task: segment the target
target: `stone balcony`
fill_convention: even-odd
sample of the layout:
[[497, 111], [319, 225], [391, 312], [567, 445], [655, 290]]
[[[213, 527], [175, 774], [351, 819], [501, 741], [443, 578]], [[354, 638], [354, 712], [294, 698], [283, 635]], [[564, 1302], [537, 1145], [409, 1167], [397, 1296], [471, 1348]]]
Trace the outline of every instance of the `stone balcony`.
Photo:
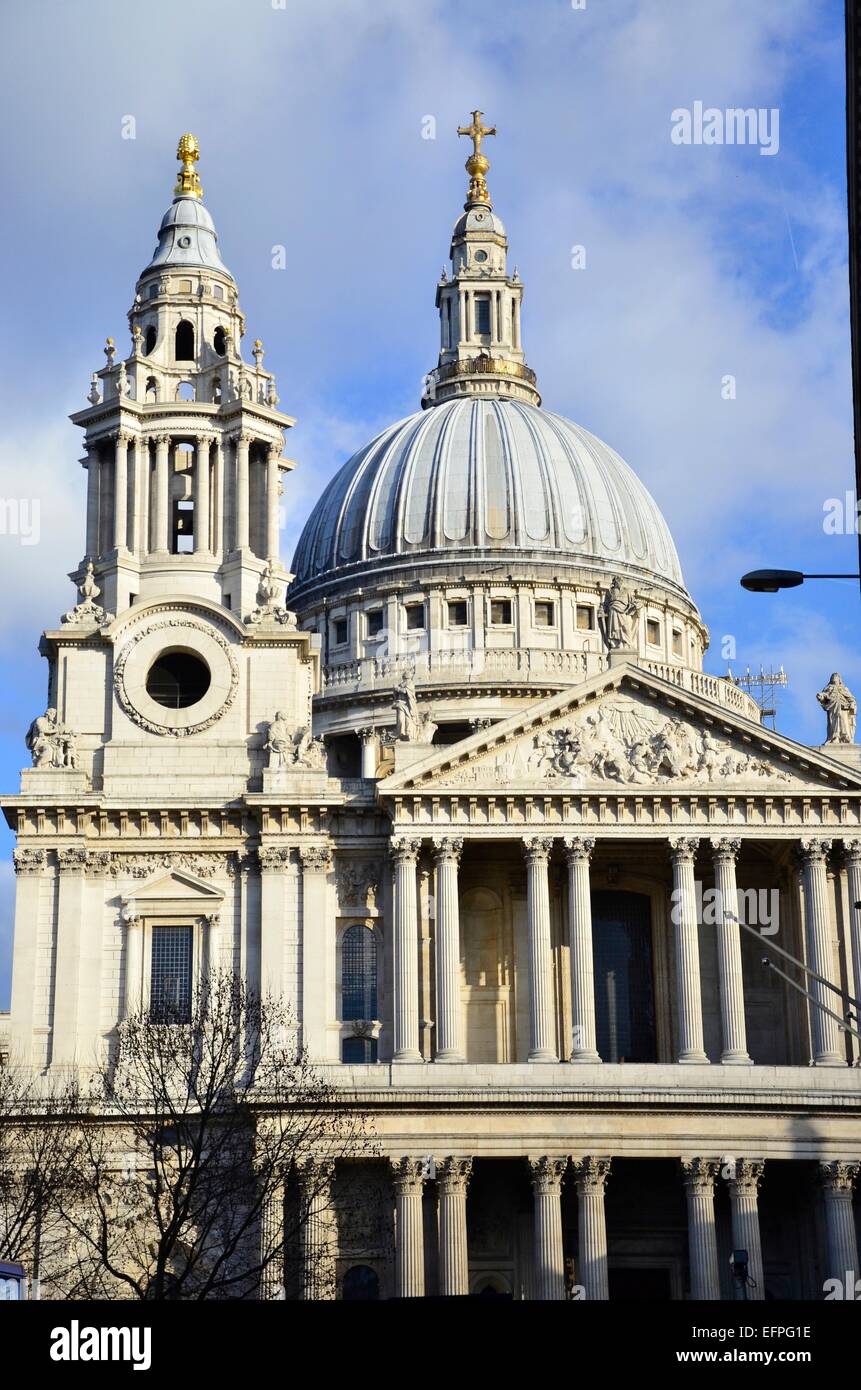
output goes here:
[[[453, 650], [449, 649], [385, 656], [371, 656], [326, 666], [322, 674], [322, 699], [366, 694], [394, 690], [405, 671], [413, 672], [417, 687], [444, 689], [481, 686], [511, 685], [553, 692], [579, 683], [608, 669], [607, 656], [604, 652], [558, 650], [551, 648], [520, 647]], [[638, 664], [649, 673], [755, 723], [761, 723], [759, 707], [749, 695], [727, 679], [669, 662], [658, 662], [641, 658]]]

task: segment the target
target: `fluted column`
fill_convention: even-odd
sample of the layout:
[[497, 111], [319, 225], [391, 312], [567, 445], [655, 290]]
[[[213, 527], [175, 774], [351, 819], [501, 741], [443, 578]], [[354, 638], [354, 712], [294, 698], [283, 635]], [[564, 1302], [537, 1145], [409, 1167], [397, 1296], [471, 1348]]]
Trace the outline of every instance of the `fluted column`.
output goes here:
[[736, 863], [741, 844], [739, 839], [717, 837], [710, 840], [713, 854], [718, 916], [717, 921], [717, 952], [720, 987], [722, 1038], [721, 1062], [725, 1064], [751, 1064], [747, 1049], [742, 962], [736, 876]]
[[86, 548], [87, 559], [96, 559], [100, 553], [99, 538], [100, 476], [100, 463], [98, 447], [92, 444], [87, 450]]
[[127, 510], [128, 482], [127, 453], [131, 436], [126, 430], [119, 430], [115, 437], [114, 486], [113, 543], [115, 548], [126, 548], [127, 542], [128, 514]]
[[243, 431], [233, 436], [235, 444], [235, 529], [234, 550], [249, 548], [250, 526], [249, 501], [249, 453], [252, 436], [249, 432]]
[[[803, 839], [800, 844], [804, 891], [805, 926], [809, 969], [827, 980], [833, 980], [833, 968], [830, 917], [828, 904], [827, 860], [831, 845], [831, 840]], [[808, 986], [812, 999], [810, 1010], [814, 1055], [813, 1060], [816, 1065], [845, 1065], [847, 1059], [841, 1049], [838, 1022], [823, 1011], [823, 1007], [834, 1010], [839, 1007], [839, 997], [816, 980], [808, 978]]]
[[376, 731], [371, 727], [362, 727], [357, 730], [361, 743], [361, 777], [369, 779], [376, 778], [377, 768], [377, 738]]
[[394, 867], [394, 1062], [418, 1062], [422, 1060], [419, 1048], [418, 951], [418, 929], [416, 879], [416, 865], [421, 846], [420, 839], [399, 837], [391, 841], [390, 851]]
[[138, 1014], [142, 1006], [143, 970], [143, 926], [141, 918], [135, 914], [133, 908], [128, 908], [123, 911], [122, 917], [125, 929], [125, 1002], [124, 1017], [129, 1018]]
[[679, 1063], [708, 1063], [704, 1047], [697, 914], [694, 872], [694, 862], [699, 843], [695, 837], [674, 837], [669, 842], [673, 873], [673, 903], [672, 914], [675, 930], [676, 966], [678, 995], [679, 1033]]
[[565, 837], [563, 841], [568, 869], [568, 915], [571, 979], [572, 1043], [570, 1057], [571, 1062], [601, 1062], [597, 1048], [590, 877], [590, 862], [595, 843], [594, 838], [578, 837]]
[[449, 1156], [437, 1167], [437, 1185], [439, 1197], [439, 1265], [440, 1291], [443, 1296], [463, 1296], [469, 1294], [466, 1206], [468, 1184], [472, 1168], [472, 1159]]
[[284, 888], [287, 874], [291, 869], [291, 849], [281, 846], [261, 846], [258, 850], [261, 883], [260, 902], [260, 996], [282, 1002], [284, 995], [285, 921], [285, 900]]
[[85, 896], [88, 855], [82, 847], [62, 848], [57, 851], [59, 878], [57, 895], [55, 976], [52, 1015], [51, 1064], [73, 1064], [80, 1054], [79, 1011], [81, 995], [81, 954], [85, 906]]
[[267, 558], [272, 566], [278, 565], [280, 558], [279, 529], [279, 493], [280, 479], [279, 460], [281, 452], [281, 445], [269, 444], [266, 467], [266, 548]]
[[860, 1277], [857, 1240], [853, 1209], [853, 1187], [861, 1165], [853, 1161], [824, 1161], [819, 1163], [819, 1176], [824, 1198], [828, 1265], [827, 1276], [853, 1288]]
[[225, 515], [225, 495], [224, 444], [223, 437], [218, 435], [215, 442], [215, 451], [211, 505], [212, 515], [212, 546], [214, 554], [220, 555], [225, 545], [224, 529]]
[[462, 838], [447, 836], [433, 839], [433, 855], [436, 871], [436, 913], [435, 928], [437, 1008], [435, 1062], [459, 1062], [464, 1060], [461, 987], [458, 867], [463, 845]]
[[298, 1164], [301, 1192], [301, 1243], [303, 1274], [303, 1300], [308, 1301], [332, 1300], [335, 1296], [335, 1247], [332, 1199], [332, 1181], [334, 1174], [334, 1163], [326, 1158], [308, 1157]]
[[169, 533], [170, 529], [169, 510], [169, 452], [172, 438], [168, 435], [163, 434], [156, 436], [155, 499], [154, 548], [156, 552], [165, 553], [169, 551]]
[[523, 841], [527, 867], [527, 918], [529, 963], [530, 1061], [556, 1062], [558, 1058], [555, 1047], [548, 867], [553, 839], [527, 835]]
[[764, 1300], [764, 1281], [758, 1207], [758, 1191], [764, 1168], [763, 1160], [738, 1159], [728, 1181], [731, 1208], [733, 1249], [745, 1249], [748, 1254], [748, 1272], [747, 1299], [753, 1301]]
[[132, 511], [129, 528], [130, 534], [129, 544], [134, 554], [138, 556], [146, 552], [146, 533], [144, 529], [144, 518], [146, 514], [143, 504], [144, 490], [144, 480], [146, 476], [145, 465], [148, 461], [148, 441], [137, 434], [132, 441], [132, 456], [130, 494], [132, 501]]
[[605, 1208], [605, 1186], [610, 1173], [611, 1161], [609, 1157], [587, 1156], [573, 1161], [578, 1201], [578, 1227], [579, 1235], [578, 1282], [584, 1287], [586, 1300], [605, 1301], [609, 1298], [607, 1258], [607, 1242]]
[[687, 1205], [690, 1278], [690, 1295], [692, 1300], [718, 1300], [720, 1296], [714, 1210], [714, 1185], [720, 1166], [718, 1160], [695, 1157], [681, 1162]]
[[194, 479], [194, 553], [210, 553], [210, 456], [211, 436], [201, 434], [196, 441]]
[[423, 1297], [425, 1290], [424, 1267], [424, 1231], [422, 1199], [425, 1170], [423, 1160], [409, 1157], [391, 1161], [395, 1197], [395, 1295], [402, 1298]]
[[271, 1188], [263, 1197], [260, 1210], [260, 1299], [265, 1300], [279, 1300], [285, 1298], [284, 1277], [285, 1194], [283, 1178], [272, 1176]]
[[542, 1156], [529, 1159], [534, 1202], [534, 1269], [533, 1273], [534, 1295], [537, 1300], [546, 1301], [563, 1300], [565, 1295], [561, 1207], [561, 1186], [567, 1165], [568, 1159]]
[[[856, 908], [856, 904], [861, 904], [861, 839], [851, 839], [843, 842], [848, 882], [851, 952], [852, 956], [852, 992], [856, 1000], [861, 1004], [861, 908]], [[857, 1066], [861, 1060], [861, 1042], [856, 1037], [853, 1041]], [[859, 1019], [860, 1009], [855, 1009], [856, 1018], [853, 1027], [861, 1031]]]

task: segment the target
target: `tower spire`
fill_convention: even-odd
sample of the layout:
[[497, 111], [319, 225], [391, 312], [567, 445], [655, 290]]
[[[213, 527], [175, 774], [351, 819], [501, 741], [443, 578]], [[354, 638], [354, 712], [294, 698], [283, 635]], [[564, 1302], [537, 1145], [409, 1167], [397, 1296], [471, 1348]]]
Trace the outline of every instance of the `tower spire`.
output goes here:
[[199, 143], [196, 136], [190, 133], [186, 133], [181, 136], [178, 144], [176, 158], [183, 164], [174, 191], [177, 196], [181, 195], [202, 198], [202, 188], [199, 177], [194, 167], [200, 156]]
[[470, 176], [470, 182], [465, 208], [468, 209], [477, 203], [491, 205], [485, 177], [490, 167], [490, 162], [485, 155], [481, 153], [482, 138], [497, 134], [496, 127], [485, 127], [482, 122], [483, 112], [477, 109], [472, 112], [472, 124], [467, 127], [458, 127], [458, 136], [465, 136], [473, 140], [473, 152], [467, 160], [465, 167]]

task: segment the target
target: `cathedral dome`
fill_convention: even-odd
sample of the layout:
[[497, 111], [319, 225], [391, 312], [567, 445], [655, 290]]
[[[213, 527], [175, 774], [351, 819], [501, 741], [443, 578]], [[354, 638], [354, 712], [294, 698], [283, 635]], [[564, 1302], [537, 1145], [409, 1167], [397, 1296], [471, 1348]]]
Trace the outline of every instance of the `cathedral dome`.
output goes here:
[[532, 564], [558, 569], [561, 563], [600, 573], [621, 573], [669, 588], [687, 598], [678, 557], [667, 523], [650, 494], [621, 457], [601, 440], [569, 420], [525, 402], [498, 398], [450, 399], [387, 428], [349, 460], [326, 488], [304, 529], [294, 559], [293, 601], [324, 576], [335, 578], [366, 567], [437, 559], [448, 565], [469, 552], [479, 559], [528, 557]]
[[222, 261], [217, 246], [217, 237], [212, 217], [198, 197], [181, 195], [176, 197], [161, 222], [158, 234], [158, 244], [146, 269], [170, 266], [183, 267], [203, 267], [231, 274]]

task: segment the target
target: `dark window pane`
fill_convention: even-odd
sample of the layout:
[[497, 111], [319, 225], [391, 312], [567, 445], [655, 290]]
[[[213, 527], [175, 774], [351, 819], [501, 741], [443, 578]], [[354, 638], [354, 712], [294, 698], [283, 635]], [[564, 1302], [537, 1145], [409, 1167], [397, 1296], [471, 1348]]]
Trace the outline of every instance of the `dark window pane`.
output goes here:
[[423, 604], [412, 604], [406, 606], [406, 624], [408, 630], [422, 629], [425, 625]]
[[342, 1044], [342, 1062], [349, 1064], [357, 1064], [376, 1063], [378, 1059], [377, 1052], [377, 1040], [354, 1037], [345, 1039]]
[[511, 624], [512, 618], [512, 607], [511, 600], [507, 599], [495, 599], [491, 601], [491, 623], [495, 625], [507, 625]]
[[150, 1003], [150, 1016], [154, 1021], [169, 1022], [186, 1022], [190, 1020], [191, 1000], [192, 927], [155, 927], [152, 932]]
[[371, 1020], [377, 1018], [377, 944], [374, 932], [363, 925], [358, 924], [347, 929], [342, 938], [342, 1020], [360, 1019]]
[[475, 309], [476, 321], [475, 330], [478, 335], [490, 335], [491, 330], [490, 297], [483, 295], [477, 295], [475, 299]]
[[375, 1271], [367, 1266], [361, 1265], [353, 1267], [346, 1272], [343, 1278], [342, 1289], [342, 1298], [346, 1301], [375, 1301], [379, 1299], [379, 1279]]
[[595, 892], [592, 897], [597, 1036], [599, 1053], [605, 1062], [655, 1062], [656, 1054], [650, 902], [641, 893]]
[[383, 611], [381, 609], [372, 611], [367, 614], [367, 633], [369, 637], [374, 637], [381, 633], [383, 626]]
[[448, 603], [448, 622], [450, 627], [463, 627], [467, 625], [468, 619], [467, 600], [455, 600]]

